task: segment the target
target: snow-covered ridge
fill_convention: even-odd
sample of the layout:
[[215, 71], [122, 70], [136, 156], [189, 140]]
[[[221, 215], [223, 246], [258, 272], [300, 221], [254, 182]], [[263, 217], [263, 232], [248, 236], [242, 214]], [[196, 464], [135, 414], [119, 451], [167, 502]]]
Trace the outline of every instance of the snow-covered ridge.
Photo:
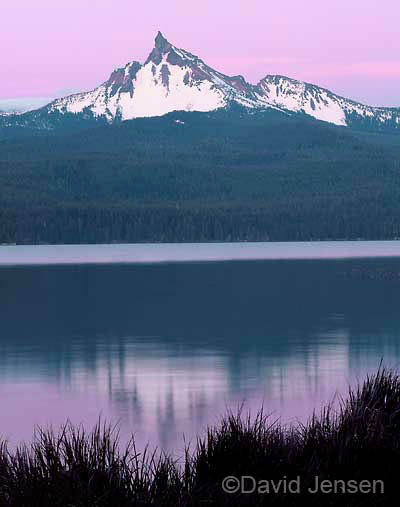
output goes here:
[[317, 119], [339, 125], [347, 126], [350, 122], [352, 117], [357, 117], [361, 120], [368, 120], [373, 119], [383, 123], [389, 121], [393, 121], [398, 124], [400, 123], [400, 108], [383, 108], [367, 106], [339, 96], [323, 88], [307, 83], [299, 81], [283, 76], [267, 75], [257, 86], [259, 100], [291, 111], [305, 113]]
[[108, 80], [93, 91], [71, 95], [54, 101], [46, 107], [48, 113], [89, 113], [96, 117], [102, 117], [111, 122], [117, 119], [126, 120], [141, 117], [160, 116], [176, 110], [189, 111], [212, 111], [235, 103], [253, 110], [277, 109], [286, 112], [306, 114], [320, 120], [339, 125], [348, 126], [360, 123], [400, 127], [400, 108], [379, 108], [366, 106], [338, 96], [329, 91], [314, 85], [281, 76], [268, 75], [256, 85], [250, 84], [241, 76], [227, 76], [211, 68], [199, 58], [185, 50], [175, 47], [159, 32], [156, 37], [154, 47], [144, 64], [134, 61], [113, 72]]

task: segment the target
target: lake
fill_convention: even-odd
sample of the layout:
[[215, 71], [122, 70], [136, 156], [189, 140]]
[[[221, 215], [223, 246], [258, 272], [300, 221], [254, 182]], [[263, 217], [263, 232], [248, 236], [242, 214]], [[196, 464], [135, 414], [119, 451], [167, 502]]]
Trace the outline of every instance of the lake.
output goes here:
[[202, 432], [229, 408], [235, 409], [241, 405], [255, 412], [262, 404], [265, 411], [286, 422], [304, 421], [325, 402], [346, 393], [347, 387], [377, 369], [381, 360], [387, 365], [398, 366], [400, 361], [400, 241], [380, 242], [261, 243], [182, 245], [0, 246], [0, 394], [2, 402], [0, 414], [0, 434], [12, 443], [31, 439], [35, 425], [58, 426], [67, 419], [92, 427], [100, 417], [120, 425], [122, 437], [134, 432], [140, 447], [146, 443], [179, 453], [186, 442]]

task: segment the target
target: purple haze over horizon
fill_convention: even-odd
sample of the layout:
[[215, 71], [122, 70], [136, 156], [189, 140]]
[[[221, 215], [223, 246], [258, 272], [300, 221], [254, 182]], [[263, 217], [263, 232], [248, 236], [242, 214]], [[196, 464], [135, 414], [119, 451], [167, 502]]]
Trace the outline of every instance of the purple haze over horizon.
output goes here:
[[284, 3], [255, 0], [239, 1], [222, 0], [215, 2], [204, 0], [195, 4], [179, 0], [164, 2], [140, 3], [124, 0], [114, 4], [108, 0], [97, 0], [95, 6], [88, 0], [35, 0], [15, 0], [2, 6], [2, 23], [0, 41], [2, 49], [1, 62], [0, 99], [30, 97], [53, 97], [60, 89], [89, 90], [106, 80], [114, 69], [134, 60], [143, 62], [152, 49], [154, 37], [159, 29], [175, 45], [186, 49], [202, 58], [211, 66], [228, 75], [242, 74], [249, 81], [255, 83], [267, 74], [281, 74], [325, 87], [340, 95], [372, 105], [400, 106], [400, 42], [398, 22], [400, 17], [400, 3], [396, 0], [387, 0], [383, 3], [376, 0], [337, 0], [329, 7], [317, 0], [302, 2], [288, 0]]

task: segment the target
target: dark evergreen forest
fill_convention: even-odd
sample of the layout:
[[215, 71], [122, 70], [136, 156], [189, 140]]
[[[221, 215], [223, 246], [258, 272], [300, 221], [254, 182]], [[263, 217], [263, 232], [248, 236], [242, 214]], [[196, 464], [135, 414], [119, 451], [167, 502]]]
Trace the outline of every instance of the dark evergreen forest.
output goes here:
[[173, 113], [161, 118], [139, 119], [108, 126], [73, 122], [62, 129], [40, 131], [25, 129], [2, 130], [0, 140], [0, 243], [97, 243], [120, 242], [248, 241], [324, 240], [329, 239], [388, 239], [400, 237], [400, 134], [359, 131], [334, 126], [301, 116], [294, 117], [272, 112], [252, 114], [238, 111], [221, 111], [212, 113]]

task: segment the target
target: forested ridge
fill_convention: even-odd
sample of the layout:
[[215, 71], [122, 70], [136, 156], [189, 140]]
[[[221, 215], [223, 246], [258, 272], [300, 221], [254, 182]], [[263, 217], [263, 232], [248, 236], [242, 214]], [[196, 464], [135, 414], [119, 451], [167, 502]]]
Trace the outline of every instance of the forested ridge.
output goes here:
[[235, 111], [218, 111], [211, 113], [172, 113], [160, 118], [138, 119], [114, 125], [85, 128], [78, 124], [69, 130], [39, 133], [35, 131], [18, 132], [0, 140], [0, 243], [68, 243], [217, 241], [262, 240], [387, 239], [400, 237], [400, 134], [361, 132], [308, 119], [271, 112], [252, 114]]

